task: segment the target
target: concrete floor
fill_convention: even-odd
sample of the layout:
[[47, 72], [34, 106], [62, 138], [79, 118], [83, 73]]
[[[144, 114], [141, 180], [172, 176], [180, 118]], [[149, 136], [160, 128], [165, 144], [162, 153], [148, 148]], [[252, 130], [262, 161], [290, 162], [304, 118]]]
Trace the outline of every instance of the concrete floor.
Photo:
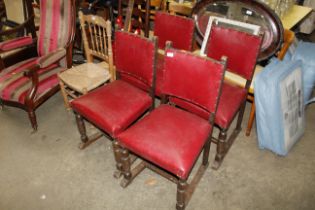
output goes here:
[[[122, 189], [117, 180], [113, 178], [114, 164], [110, 141], [104, 138], [96, 142], [83, 151], [78, 149], [79, 137], [73, 114], [65, 110], [61, 96], [58, 93], [37, 110], [39, 129], [37, 133], [32, 132], [26, 113], [18, 109], [6, 107], [0, 113], [0, 210], [37, 210], [88, 209], [99, 210], [109, 209], [126, 210], [175, 209], [176, 185], [147, 169], [139, 175], [129, 187]], [[315, 209], [315, 137], [315, 104], [311, 104], [306, 111], [307, 124], [305, 134], [292, 149], [287, 157], [280, 157], [266, 150], [260, 150], [257, 146], [256, 132], [254, 128], [251, 137], [245, 137], [244, 132], [241, 133], [232, 147], [223, 164], [217, 172], [208, 168], [189, 204], [187, 209], [225, 210], [230, 209], [250, 210], [255, 209]], [[213, 158], [215, 146], [211, 146], [211, 161]], [[245, 120], [247, 120], [249, 110], [247, 105]]]

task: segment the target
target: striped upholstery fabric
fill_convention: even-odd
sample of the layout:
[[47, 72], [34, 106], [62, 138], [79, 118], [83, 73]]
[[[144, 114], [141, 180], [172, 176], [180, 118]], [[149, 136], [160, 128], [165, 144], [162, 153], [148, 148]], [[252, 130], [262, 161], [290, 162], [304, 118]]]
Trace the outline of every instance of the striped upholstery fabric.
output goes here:
[[[23, 104], [28, 91], [31, 86], [32, 82], [29, 77], [24, 76], [24, 71], [29, 67], [38, 63], [41, 59], [40, 57], [44, 56], [48, 58], [60, 57], [61, 54], [65, 55], [65, 46], [68, 45], [72, 38], [72, 8], [70, 0], [40, 0], [41, 18], [40, 28], [37, 48], [39, 57], [32, 58], [28, 60], [18, 63], [0, 72], [0, 99], [6, 101], [11, 101]], [[38, 72], [39, 78], [39, 82], [35, 98], [35, 101], [53, 88], [57, 87], [59, 85], [57, 75], [57, 73], [65, 69], [65, 66], [58, 63], [47, 65], [47, 62], [40, 66], [42, 67]], [[65, 58], [60, 62], [65, 63]], [[49, 54], [53, 52], [57, 54]]]
[[[28, 90], [31, 85], [31, 80], [27, 77], [24, 76], [25, 69], [35, 64], [37, 58], [32, 58], [27, 60], [10, 67], [6, 69], [0, 73], [0, 98], [3, 100], [12, 101], [24, 104], [24, 100]], [[58, 83], [57, 73], [62, 69], [57, 64], [53, 64], [45, 68], [38, 70], [39, 76], [39, 84], [35, 100], [43, 95], [53, 87], [55, 87]]]
[[58, 48], [66, 46], [70, 42], [71, 36], [72, 31], [71, 30], [72, 21], [71, 14], [71, 1], [67, 0], [41, 0], [40, 3], [40, 25], [38, 47], [38, 53], [40, 57], [47, 54], [58, 49]]
[[27, 37], [21, 37], [11, 40], [5, 41], [0, 43], [0, 52], [3, 51], [7, 51], [21, 47], [28, 45], [33, 43], [33, 38], [29, 36], [25, 36]]

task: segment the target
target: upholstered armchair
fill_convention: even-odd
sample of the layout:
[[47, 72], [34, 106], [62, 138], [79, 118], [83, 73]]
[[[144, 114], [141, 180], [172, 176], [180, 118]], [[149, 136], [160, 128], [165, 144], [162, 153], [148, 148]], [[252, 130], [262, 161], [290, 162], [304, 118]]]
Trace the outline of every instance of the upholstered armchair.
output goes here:
[[[40, 26], [37, 44], [37, 56], [31, 58], [20, 62], [3, 70], [0, 74], [0, 102], [2, 106], [5, 105], [20, 108], [27, 112], [32, 125], [33, 129], [37, 131], [37, 122], [35, 112], [36, 109], [59, 90], [59, 86], [57, 73], [71, 67], [72, 55], [72, 45], [74, 36], [75, 16], [75, 0], [69, 0], [51, 1], [49, 0], [40, 0]], [[28, 45], [28, 42], [23, 43]]]

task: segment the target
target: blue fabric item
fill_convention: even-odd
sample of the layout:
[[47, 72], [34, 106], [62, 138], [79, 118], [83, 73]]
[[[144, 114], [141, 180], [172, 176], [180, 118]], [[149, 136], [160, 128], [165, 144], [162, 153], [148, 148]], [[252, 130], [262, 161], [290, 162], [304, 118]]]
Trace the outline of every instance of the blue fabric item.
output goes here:
[[302, 65], [303, 72], [304, 94], [304, 103], [305, 105], [312, 101], [313, 100], [314, 102], [315, 98], [310, 100], [312, 93], [313, 89], [315, 85], [315, 43], [305, 42], [300, 41], [292, 57], [292, 60], [301, 60], [303, 64]]
[[303, 83], [302, 79], [303, 75], [302, 68], [302, 61], [297, 61], [281, 62], [277, 60], [273, 60], [261, 73], [257, 75], [254, 85], [256, 110], [256, 122], [259, 147], [262, 149], [266, 148], [274, 152], [279, 155], [286, 155], [290, 149], [298, 140], [303, 135], [305, 127], [303, 99]]

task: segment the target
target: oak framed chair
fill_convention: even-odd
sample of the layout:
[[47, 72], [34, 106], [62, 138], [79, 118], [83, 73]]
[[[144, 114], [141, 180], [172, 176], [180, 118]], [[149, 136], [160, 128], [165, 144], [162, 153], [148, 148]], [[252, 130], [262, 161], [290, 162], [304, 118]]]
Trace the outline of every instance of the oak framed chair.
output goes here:
[[[118, 144], [119, 149], [115, 150], [117, 158], [122, 166], [123, 178], [121, 182], [121, 187], [127, 187], [138, 174], [146, 168], [149, 168], [177, 184], [177, 198], [176, 209], [185, 209], [197, 185], [208, 166], [208, 161], [212, 132], [224, 74], [226, 60], [223, 58], [221, 62], [182, 51], [173, 49], [168, 46], [166, 50], [165, 65], [165, 82], [163, 88], [163, 103], [141, 119], [129, 128], [117, 135], [115, 139]], [[189, 185], [187, 181], [196, 162], [202, 151], [203, 151], [202, 163]], [[130, 153], [134, 154], [143, 160], [131, 170], [131, 162]], [[208, 119], [203, 118], [191, 108], [195, 106], [210, 113]], [[171, 98], [177, 99], [169, 104]]]
[[[70, 111], [70, 105], [69, 101], [81, 95], [85, 94], [98, 87], [104, 84], [110, 80], [111, 82], [115, 80], [115, 75], [113, 62], [112, 39], [112, 32], [111, 23], [109, 20], [105, 21], [102, 17], [94, 15], [84, 15], [82, 11], [79, 11], [79, 16], [83, 41], [85, 54], [88, 62], [71, 68], [58, 74], [61, 91], [66, 108]], [[94, 63], [94, 58], [98, 59], [99, 63]]]
[[26, 59], [36, 55], [36, 41], [37, 39], [34, 21], [34, 14], [31, 0], [5, 0], [4, 5], [6, 17], [1, 20], [0, 27], [0, 71], [5, 68], [18, 62]]
[[157, 36], [159, 40], [158, 45], [159, 50], [158, 51], [157, 72], [156, 91], [156, 95], [161, 96], [161, 90], [163, 83], [164, 61], [164, 50], [166, 45], [166, 41], [171, 41], [174, 48], [188, 51], [192, 51], [193, 45], [195, 24], [193, 19], [185, 17], [180, 16], [172, 15], [168, 13], [159, 11], [155, 13], [154, 30], [154, 36]]
[[40, 0], [40, 26], [37, 47], [37, 56], [20, 62], [3, 70], [0, 74], [0, 101], [2, 106], [5, 105], [20, 108], [27, 112], [34, 130], [37, 130], [37, 122], [35, 112], [36, 109], [54, 94], [59, 91], [59, 84], [57, 76], [59, 72], [71, 67], [72, 55], [72, 45], [74, 37], [75, 17], [75, 0], [62, 0], [58, 1]]
[[[105, 135], [110, 138], [114, 138], [133, 123], [150, 109], [154, 108], [155, 64], [157, 49], [157, 41], [155, 38], [151, 40], [131, 33], [121, 31], [117, 31], [115, 35], [115, 61], [117, 76], [117, 80], [96, 89], [80, 97], [75, 99], [71, 102], [71, 106], [75, 114], [77, 124], [81, 137], [81, 141], [80, 148], [83, 149], [102, 136]], [[101, 132], [87, 136], [85, 125], [85, 121], [88, 121], [98, 128]], [[118, 163], [117, 167], [119, 170], [120, 166]]]
[[[228, 60], [227, 67], [227, 71], [231, 72], [241, 77], [246, 81], [245, 86], [239, 86], [226, 80], [225, 80], [223, 85], [221, 99], [219, 103], [216, 117], [215, 124], [220, 130], [218, 137], [213, 137], [212, 141], [217, 144], [217, 149], [215, 159], [212, 166], [213, 169], [218, 169], [222, 163], [224, 158], [241, 130], [241, 125], [246, 105], [246, 101], [251, 83], [260, 50], [262, 39], [262, 35], [255, 35], [235, 29], [223, 26], [217, 25], [217, 23], [213, 23], [207, 45], [206, 52], [207, 56], [214, 59], [219, 59], [222, 55], [227, 56]], [[227, 138], [227, 133], [231, 125], [235, 118], [237, 118], [236, 127], [230, 134]]]

